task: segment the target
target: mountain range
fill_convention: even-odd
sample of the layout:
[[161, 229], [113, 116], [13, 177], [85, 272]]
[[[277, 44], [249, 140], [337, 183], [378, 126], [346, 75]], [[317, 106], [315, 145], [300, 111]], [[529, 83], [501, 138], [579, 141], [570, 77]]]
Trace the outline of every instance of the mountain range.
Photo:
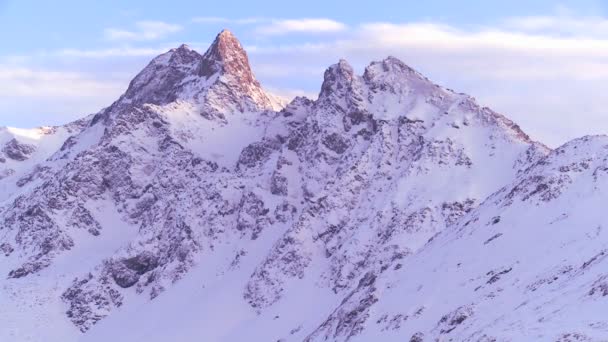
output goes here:
[[0, 128], [0, 341], [149, 341], [561, 341], [608, 341], [608, 319], [602, 314], [608, 299], [608, 222], [601, 209], [608, 201], [608, 137], [586, 136], [552, 149], [532, 139], [507, 117], [479, 105], [473, 97], [437, 85], [395, 57], [370, 63], [359, 76], [344, 59], [326, 69], [317, 100], [299, 97], [288, 102], [265, 91], [253, 74], [246, 52], [231, 32], [223, 30], [203, 55], [184, 45], [156, 57], [132, 80], [124, 94], [106, 109], [64, 126], [30, 129]]

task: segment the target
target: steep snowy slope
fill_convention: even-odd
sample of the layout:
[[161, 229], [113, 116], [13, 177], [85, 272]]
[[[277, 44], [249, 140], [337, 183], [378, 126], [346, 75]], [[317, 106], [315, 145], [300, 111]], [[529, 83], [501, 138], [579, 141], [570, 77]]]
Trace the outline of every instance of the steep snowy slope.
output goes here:
[[[213, 340], [402, 341], [604, 341], [608, 335], [608, 325], [603, 315], [604, 299], [608, 295], [604, 263], [606, 259], [605, 220], [602, 208], [607, 199], [608, 137], [583, 137], [564, 145], [536, 163], [465, 216], [451, 229], [437, 235], [416, 254], [388, 263], [383, 269], [367, 271], [344, 300], [334, 303], [329, 317], [323, 317], [324, 305], [333, 301], [321, 292], [298, 288], [302, 296], [261, 315], [249, 312], [236, 298], [240, 286], [218, 286], [203, 280], [217, 277], [213, 272], [193, 274], [175, 287], [176, 291], [160, 297], [145, 308], [130, 308], [103, 322], [84, 341], [102, 341], [110, 335], [145, 341], [162, 341], [175, 337], [180, 340], [194, 341], [201, 335]], [[243, 281], [242, 272], [233, 272], [226, 284]], [[118, 322], [127, 320], [141, 329], [127, 329]], [[318, 322], [317, 329], [304, 331], [307, 322]], [[244, 325], [230, 326], [231, 319], [243, 321]], [[147, 325], [164, 327], [146, 329]], [[230, 312], [224, 316], [216, 317], [223, 312]], [[293, 315], [290, 322], [283, 319]]]
[[[562, 324], [577, 312], [569, 308], [559, 326], [544, 320], [532, 324], [512, 313], [513, 308], [491, 311], [509, 299], [540, 301], [550, 296], [548, 290], [525, 292], [516, 284], [498, 292], [498, 280], [518, 274], [523, 282], [550, 271], [547, 266], [562, 263], [556, 256], [523, 268], [525, 254], [538, 259], [549, 250], [524, 245], [538, 239], [527, 222], [536, 222], [543, 233], [545, 217], [539, 206], [575, 217], [576, 207], [560, 202], [558, 186], [576, 193], [585, 189], [574, 181], [589, 178], [577, 158], [602, 158], [600, 143], [576, 142], [552, 152], [523, 133], [516, 124], [487, 108], [479, 107], [473, 98], [441, 88], [393, 57], [371, 63], [360, 77], [345, 60], [327, 68], [317, 101], [297, 97], [284, 108], [256, 82], [244, 49], [231, 33], [223, 30], [203, 56], [184, 45], [158, 56], [136, 76], [123, 96], [89, 120], [57, 150], [20, 175], [0, 180], [6, 191], [0, 206], [0, 273], [8, 277], [0, 282], [0, 305], [5, 308], [0, 340], [63, 341], [136, 341], [351, 340], [428, 339], [479, 340], [484, 333], [488, 339], [557, 338], [557, 333], [582, 332], [597, 338], [601, 333]], [[544, 309], [526, 314], [534, 319], [552, 314]], [[566, 243], [566, 235], [556, 235], [554, 247]], [[488, 283], [468, 292], [474, 281]], [[589, 202], [601, 200], [581, 193]], [[550, 199], [535, 206], [537, 197]], [[589, 156], [577, 155], [576, 145], [583, 151]], [[574, 299], [559, 291], [554, 296]], [[591, 304], [581, 312], [594, 312]]]
[[49, 157], [61, 147], [63, 143], [69, 136], [74, 135], [81, 131], [88, 123], [87, 118], [62, 126], [53, 127], [49, 126], [32, 129], [22, 129], [10, 127], [0, 127], [0, 179], [12, 176], [19, 177], [20, 174]]
[[352, 341], [401, 341], [412, 336], [412, 340], [500, 341], [602, 341], [608, 338], [608, 325], [603, 314], [606, 294], [606, 219], [602, 208], [607, 200], [608, 137], [602, 136], [578, 139], [559, 148], [524, 172], [513, 182], [488, 198], [482, 205], [467, 215], [453, 228], [437, 236], [417, 254], [393, 266], [384, 273], [369, 274], [369, 281], [361, 286], [308, 338], [312, 340], [347, 340], [349, 336], [349, 315], [362, 318], [356, 310], [363, 309], [360, 298], [368, 298], [367, 315], [358, 321], [361, 333], [353, 337]]

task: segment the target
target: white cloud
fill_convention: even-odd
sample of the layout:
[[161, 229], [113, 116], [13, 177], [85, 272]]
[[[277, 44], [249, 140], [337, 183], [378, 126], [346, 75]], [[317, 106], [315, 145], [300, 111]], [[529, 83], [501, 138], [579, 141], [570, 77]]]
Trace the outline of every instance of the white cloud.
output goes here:
[[111, 80], [104, 80], [97, 77], [76, 72], [69, 72], [0, 65], [0, 125], [10, 125], [18, 127], [33, 127], [43, 125], [57, 125], [81, 118], [88, 114], [96, 112], [112, 103], [125, 90], [126, 82]]
[[256, 33], [264, 35], [283, 35], [291, 33], [328, 33], [344, 31], [348, 28], [345, 24], [331, 19], [323, 18], [304, 18], [300, 19], [274, 19], [269, 23], [256, 28]]
[[[466, 71], [468, 75], [474, 74], [477, 78], [503, 80], [541, 80], [567, 78], [575, 80], [589, 80], [606, 79], [608, 75], [608, 40], [595, 38], [577, 37], [566, 37], [505, 31], [500, 29], [485, 29], [477, 31], [464, 31], [451, 27], [426, 23], [401, 25], [382, 23], [362, 25], [355, 36], [350, 39], [336, 42], [337, 48], [350, 54], [372, 52], [394, 54], [422, 63], [430, 68], [436, 69], [446, 65]], [[431, 66], [427, 61], [431, 61], [436, 64]]]
[[590, 16], [580, 17], [574, 16], [568, 12], [564, 12], [553, 16], [532, 16], [508, 18], [504, 22], [505, 27], [526, 32], [546, 33], [576, 36], [608, 37], [608, 19], [598, 16]]
[[103, 93], [108, 93], [117, 94], [125, 86], [117, 83], [100, 81], [79, 73], [73, 72], [52, 71], [44, 70], [34, 70], [27, 68], [22, 68], [0, 66], [0, 91], [1, 97], [23, 97], [30, 98], [53, 97], [96, 97]]
[[[279, 46], [255, 46], [250, 49], [250, 53], [277, 59], [277, 69], [282, 70], [281, 60], [289, 63], [289, 67], [294, 70], [301, 67], [293, 64], [293, 59], [286, 55], [304, 56], [302, 62], [318, 60], [322, 56], [332, 56], [333, 60], [344, 57], [358, 61], [368, 61], [375, 58], [382, 58], [388, 55], [395, 55], [411, 63], [422, 65], [431, 69], [449, 71], [466, 70], [468, 76], [489, 80], [541, 80], [567, 78], [578, 80], [608, 79], [608, 40], [592, 38], [572, 38], [515, 32], [496, 29], [486, 29], [470, 32], [443, 25], [428, 23], [395, 24], [387, 23], [370, 23], [361, 25], [348, 38], [315, 44], [310, 43]], [[311, 69], [310, 63], [306, 68]]]
[[85, 58], [96, 58], [119, 57], [136, 57], [155, 56], [168, 51], [171, 48], [145, 48], [123, 47], [118, 48], [98, 49], [83, 50], [81, 49], [67, 49], [59, 50], [53, 53], [54, 55], [70, 57]]
[[234, 19], [223, 17], [194, 17], [191, 21], [195, 23], [210, 24], [218, 24], [222, 23], [231, 24], [243, 25], [248, 24], [254, 24], [266, 21], [269, 19], [260, 18], [256, 17], [246, 18]]
[[257, 17], [239, 18], [215, 17], [211, 16], [209, 17], [194, 17], [191, 21], [195, 23], [214, 24], [255, 25], [253, 32], [262, 35], [284, 35], [294, 33], [307, 33], [311, 34], [328, 33], [346, 31], [349, 26], [336, 20], [325, 18], [305, 18], [291, 19], [269, 18]]
[[137, 41], [147, 41], [160, 39], [183, 29], [180, 25], [166, 23], [161, 21], [140, 21], [135, 23], [136, 30], [127, 30], [112, 28], [108, 28], [104, 30], [105, 39], [116, 41], [126, 40]]
[[357, 39], [373, 40], [372, 46], [385, 46], [393, 44], [399, 47], [420, 47], [457, 52], [476, 50], [523, 54], [527, 56], [589, 56], [604, 57], [608, 56], [608, 40], [598, 39], [591, 37], [563, 37], [546, 34], [533, 34], [509, 31], [497, 28], [492, 28], [475, 31], [465, 31], [444, 25], [428, 24], [407, 24], [401, 25], [385, 23], [375, 23], [362, 25]]

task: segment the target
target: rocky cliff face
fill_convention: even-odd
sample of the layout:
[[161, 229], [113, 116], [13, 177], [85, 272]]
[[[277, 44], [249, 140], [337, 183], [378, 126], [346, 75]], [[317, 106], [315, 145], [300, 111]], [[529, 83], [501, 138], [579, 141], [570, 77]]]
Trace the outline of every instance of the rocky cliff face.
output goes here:
[[[327, 69], [318, 99], [297, 98], [281, 109], [256, 81], [240, 43], [229, 31], [221, 32], [203, 56], [183, 45], [157, 57], [132, 81], [126, 93], [112, 105], [69, 129], [60, 147], [0, 180], [5, 193], [0, 204], [0, 271], [4, 275], [0, 304], [11, 312], [3, 338], [102, 341], [112, 339], [157, 341], [170, 340], [279, 340], [283, 341], [352, 340], [498, 340], [592, 338], [602, 335], [603, 323], [574, 315], [573, 298], [584, 295], [588, 304], [577, 311], [592, 315], [603, 290], [599, 264], [602, 258], [600, 216], [585, 217], [583, 207], [566, 204], [583, 195], [589, 209], [600, 203], [605, 151], [602, 138], [586, 138], [553, 151], [527, 137], [511, 120], [478, 105], [472, 97], [439, 87], [394, 57], [370, 64], [361, 77], [343, 60]], [[25, 162], [37, 147], [24, 141], [7, 140], [3, 152]], [[578, 267], [575, 251], [583, 246], [587, 233], [597, 246], [584, 250], [594, 255]], [[535, 248], [552, 227], [559, 227], [545, 247]], [[590, 228], [568, 233], [567, 226], [583, 221]], [[551, 261], [540, 262], [542, 253], [552, 253]], [[564, 281], [548, 290], [554, 276]], [[526, 312], [526, 319], [516, 319], [519, 307]], [[20, 331], [21, 326], [38, 326], [36, 330]], [[568, 320], [581, 323], [563, 327]]]

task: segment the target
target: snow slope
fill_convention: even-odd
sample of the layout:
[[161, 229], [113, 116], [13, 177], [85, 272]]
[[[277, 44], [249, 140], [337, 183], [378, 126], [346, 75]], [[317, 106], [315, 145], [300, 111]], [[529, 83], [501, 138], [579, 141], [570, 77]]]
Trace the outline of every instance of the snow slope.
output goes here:
[[53, 127], [49, 126], [30, 129], [23, 129], [11, 127], [0, 127], [0, 179], [12, 177], [16, 178], [23, 174], [36, 165], [48, 158], [59, 149], [67, 138], [78, 133], [86, 126], [88, 117], [66, 125]]

